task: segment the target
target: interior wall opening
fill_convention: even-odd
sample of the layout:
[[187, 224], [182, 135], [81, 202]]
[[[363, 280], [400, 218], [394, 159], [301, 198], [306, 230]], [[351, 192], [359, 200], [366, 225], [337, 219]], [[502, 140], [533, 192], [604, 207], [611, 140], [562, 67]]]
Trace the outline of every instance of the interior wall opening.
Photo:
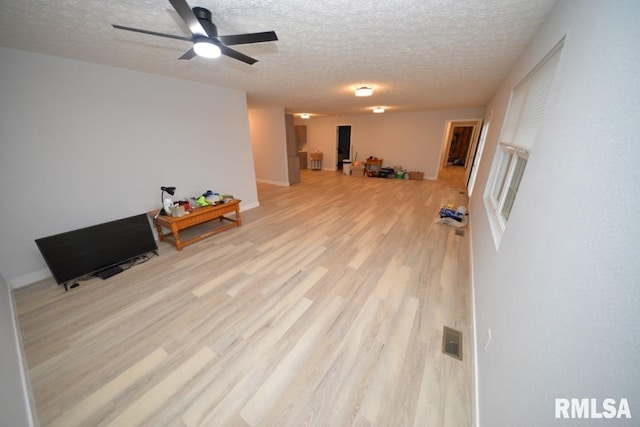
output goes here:
[[338, 170], [343, 170], [343, 160], [350, 159], [351, 143], [351, 125], [341, 125], [337, 127], [337, 140], [336, 147], [337, 153], [336, 157], [337, 161], [336, 168]]
[[442, 152], [438, 178], [450, 181], [455, 185], [464, 186], [468, 178], [468, 172], [471, 168], [478, 138], [482, 120], [474, 119], [475, 120], [453, 121], [448, 121], [446, 127], [442, 148]]

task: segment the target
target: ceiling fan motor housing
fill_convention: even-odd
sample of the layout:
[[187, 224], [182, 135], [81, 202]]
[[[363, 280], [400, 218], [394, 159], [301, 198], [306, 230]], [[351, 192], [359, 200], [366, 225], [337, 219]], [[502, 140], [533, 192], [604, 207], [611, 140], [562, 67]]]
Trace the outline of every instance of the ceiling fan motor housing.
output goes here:
[[211, 12], [207, 9], [200, 7], [193, 7], [192, 10], [195, 16], [200, 20], [206, 20], [210, 22], [212, 21], [212, 16]]
[[217, 27], [212, 22], [212, 16], [211, 12], [207, 9], [200, 7], [195, 7], [191, 9], [197, 18], [200, 23], [209, 36], [210, 37], [217, 37]]

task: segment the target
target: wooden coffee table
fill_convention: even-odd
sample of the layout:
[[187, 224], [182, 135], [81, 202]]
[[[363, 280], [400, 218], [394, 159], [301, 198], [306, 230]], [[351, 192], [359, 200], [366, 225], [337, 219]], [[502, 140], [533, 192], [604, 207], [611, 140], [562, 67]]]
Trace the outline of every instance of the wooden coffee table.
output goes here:
[[[152, 218], [157, 230], [160, 241], [165, 241], [175, 246], [179, 252], [185, 246], [191, 244], [236, 226], [241, 226], [241, 221], [239, 209], [241, 200], [234, 199], [225, 203], [212, 206], [208, 206], [197, 208], [181, 217], [174, 217], [166, 215], [158, 215], [158, 210], [147, 213]], [[185, 229], [211, 221], [219, 218], [219, 222], [229, 221], [230, 223], [218, 227], [214, 229], [183, 241], [180, 239], [179, 232]], [[231, 212], [235, 212], [235, 219], [226, 217], [223, 215]], [[171, 234], [164, 234], [163, 228], [170, 230]]]

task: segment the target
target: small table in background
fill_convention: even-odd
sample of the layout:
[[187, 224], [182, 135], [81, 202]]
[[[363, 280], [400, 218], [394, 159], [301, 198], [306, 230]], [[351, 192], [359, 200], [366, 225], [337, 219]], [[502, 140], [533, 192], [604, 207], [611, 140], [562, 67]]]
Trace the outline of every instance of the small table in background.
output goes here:
[[382, 165], [383, 159], [373, 158], [371, 159], [367, 159], [364, 163], [364, 174], [368, 176], [377, 176], [378, 173], [382, 167]]
[[321, 170], [322, 168], [323, 153], [321, 152], [315, 151], [310, 153], [311, 167], [312, 170]]

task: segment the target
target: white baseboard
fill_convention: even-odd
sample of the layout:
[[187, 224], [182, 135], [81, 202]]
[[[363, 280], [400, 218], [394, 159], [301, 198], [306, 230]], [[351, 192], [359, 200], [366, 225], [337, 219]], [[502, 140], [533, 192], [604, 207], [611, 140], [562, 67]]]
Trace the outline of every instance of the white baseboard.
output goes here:
[[478, 342], [477, 335], [476, 312], [476, 304], [475, 291], [474, 276], [473, 247], [471, 227], [470, 225], [468, 229], [469, 243], [470, 277], [471, 297], [472, 321], [471, 328], [473, 336], [474, 357], [473, 364], [473, 377], [474, 381], [473, 400], [474, 405], [473, 410], [473, 419], [475, 420], [474, 425], [476, 427], [480, 427], [479, 412], [479, 398], [478, 393], [479, 389], [478, 384]]
[[291, 185], [287, 182], [276, 181], [272, 180], [264, 179], [256, 179], [257, 182], [262, 183], [275, 185], [282, 186], [289, 186]]
[[260, 206], [260, 205], [259, 201], [257, 201], [252, 203], [244, 205], [241, 204], [240, 209], [241, 212], [255, 208]]
[[12, 279], [8, 280], [10, 284], [13, 289], [19, 288], [41, 280], [46, 279], [52, 276], [51, 271], [47, 268], [31, 272], [26, 274]]

